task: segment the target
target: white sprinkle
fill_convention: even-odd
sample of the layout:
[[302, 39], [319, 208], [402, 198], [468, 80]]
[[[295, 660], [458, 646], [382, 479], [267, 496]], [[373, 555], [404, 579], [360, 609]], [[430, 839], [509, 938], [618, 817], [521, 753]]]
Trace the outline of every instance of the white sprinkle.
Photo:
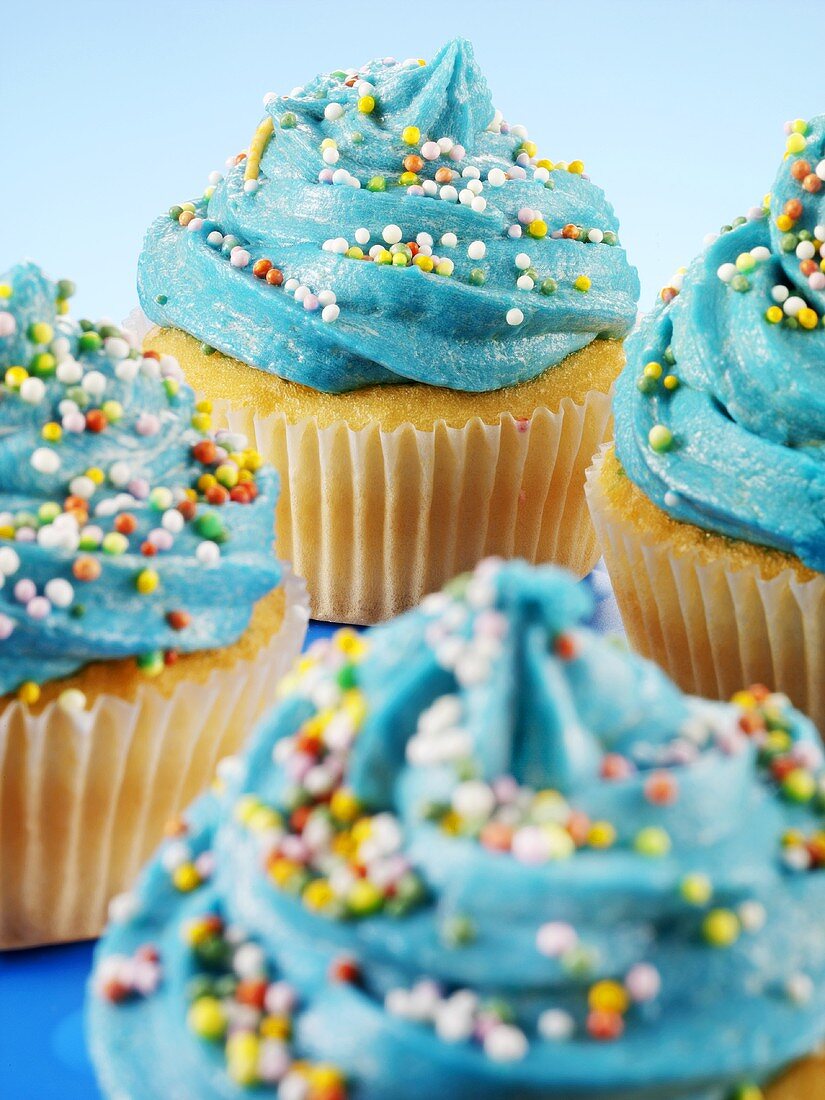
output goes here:
[[804, 261], [805, 260], [811, 259], [816, 255], [816, 250], [812, 241], [806, 240], [800, 242], [796, 249], [796, 254], [797, 258]]
[[83, 369], [80, 363], [70, 357], [61, 362], [58, 366], [56, 372], [57, 379], [65, 385], [75, 385], [80, 381], [83, 375]]
[[294, 297], [297, 302], [302, 302], [307, 295], [311, 293], [310, 288], [305, 285], [299, 285], [294, 292]]
[[427, 246], [432, 247], [434, 243], [433, 237], [429, 233], [421, 232], [416, 235], [416, 243], [421, 247]]
[[449, 153], [453, 147], [454, 143], [452, 139], [448, 137], [443, 137], [438, 140], [438, 145], [442, 153], [445, 154]]
[[537, 1022], [538, 1033], [546, 1040], [556, 1042], [565, 1041], [571, 1037], [575, 1029], [575, 1021], [569, 1013], [561, 1009], [548, 1009], [541, 1013]]
[[725, 283], [730, 283], [731, 281], [737, 273], [737, 269], [734, 263], [727, 262], [721, 265], [717, 270], [717, 275], [720, 280]]
[[325, 164], [330, 165], [330, 166], [336, 164], [340, 158], [340, 154], [337, 148], [332, 147], [328, 147], [322, 150], [322, 158]]
[[775, 285], [771, 291], [771, 296], [774, 302], [781, 304], [785, 302], [789, 296], [789, 292], [788, 288], [782, 285]]
[[517, 308], [512, 308], [506, 312], [506, 323], [511, 326], [519, 326], [524, 320], [524, 316], [521, 310]]
[[455, 233], [451, 232], [445, 232], [440, 239], [440, 244], [446, 247], [456, 247], [458, 243], [458, 239]]
[[83, 390], [91, 396], [96, 398], [102, 396], [106, 389], [107, 385], [107, 380], [104, 374], [94, 370], [87, 373], [83, 378], [81, 384]]
[[599, 228], [594, 228], [588, 231], [588, 240], [592, 243], [598, 244], [603, 242], [604, 236], [603, 232]]
[[531, 265], [531, 258], [525, 253], [519, 253], [515, 258], [515, 266], [522, 271], [527, 270]]
[[17, 553], [10, 547], [2, 547], [0, 550], [0, 574], [7, 576], [12, 576], [20, 569], [20, 559]]
[[825, 158], [818, 163], [818, 164], [815, 170], [817, 177], [825, 181]]
[[528, 1050], [528, 1043], [525, 1035], [521, 1030], [511, 1025], [499, 1024], [488, 1032], [484, 1040], [484, 1052], [491, 1060], [499, 1062], [507, 1062], [518, 1061], [524, 1058]]
[[522, 290], [532, 290], [535, 285], [534, 281], [529, 275], [523, 274], [517, 280], [517, 287]]
[[196, 557], [199, 562], [207, 567], [211, 567], [216, 565], [220, 559], [221, 555], [220, 547], [214, 542], [210, 540], [204, 540], [198, 546], [196, 550]]
[[78, 689], [66, 689], [58, 695], [57, 703], [61, 710], [67, 713], [77, 713], [85, 710], [87, 705], [87, 699], [85, 694]]
[[337, 299], [335, 294], [332, 290], [326, 289], [319, 292], [317, 296], [319, 303], [322, 307], [331, 304], [335, 303]]
[[468, 187], [459, 191], [458, 200], [462, 205], [471, 206], [474, 196], [473, 192]]
[[55, 473], [60, 469], [61, 461], [57, 453], [49, 448], [37, 448], [32, 454], [30, 460], [31, 466], [38, 472], [44, 474], [51, 474]]
[[341, 103], [332, 102], [327, 104], [324, 110], [324, 116], [327, 120], [332, 121], [340, 119], [344, 113], [344, 109]]
[[40, 378], [34, 377], [29, 377], [24, 380], [21, 385], [19, 390], [19, 394], [22, 400], [27, 403], [33, 405], [39, 404], [45, 396], [46, 390], [45, 384]]
[[785, 988], [788, 997], [795, 1005], [803, 1005], [809, 1003], [814, 994], [814, 984], [811, 978], [806, 974], [800, 972], [792, 975], [788, 979]]
[[439, 194], [440, 198], [449, 202], [455, 202], [458, 198], [458, 191], [453, 185], [446, 185], [441, 188]]
[[797, 296], [790, 296], [784, 301], [783, 309], [786, 315], [793, 317], [797, 315], [802, 309], [806, 307], [806, 304], [802, 298]]
[[501, 168], [492, 168], [487, 175], [487, 180], [490, 185], [494, 187], [499, 187], [504, 185], [506, 181], [506, 174]]
[[337, 321], [340, 314], [340, 307], [335, 303], [331, 303], [323, 307], [321, 315], [323, 322], [330, 323]]
[[355, 240], [358, 244], [363, 246], [369, 242], [371, 235], [369, 229], [363, 227], [357, 229], [354, 235]]
[[230, 265], [237, 268], [244, 268], [248, 266], [251, 260], [251, 254], [246, 250], [240, 247], [235, 247], [230, 254]]
[[468, 247], [467, 254], [470, 259], [476, 260], [480, 260], [484, 258], [486, 254], [486, 246], [484, 242], [476, 240], [472, 242]]
[[482, 195], [476, 195], [473, 199], [471, 205], [472, 210], [478, 213], [482, 213], [486, 209], [487, 201]]
[[385, 226], [382, 232], [382, 239], [389, 245], [398, 244], [402, 239], [403, 234], [400, 227], [394, 224], [390, 224]]
[[114, 360], [121, 360], [127, 358], [130, 352], [130, 348], [129, 344], [125, 339], [116, 336], [112, 336], [105, 339], [103, 347], [107, 356]]
[[284, 288], [287, 293], [294, 293], [300, 285], [299, 281], [295, 278], [290, 278], [284, 283]]
[[770, 249], [765, 246], [757, 246], [751, 249], [750, 255], [758, 262], [763, 262], [769, 260], [771, 256]]

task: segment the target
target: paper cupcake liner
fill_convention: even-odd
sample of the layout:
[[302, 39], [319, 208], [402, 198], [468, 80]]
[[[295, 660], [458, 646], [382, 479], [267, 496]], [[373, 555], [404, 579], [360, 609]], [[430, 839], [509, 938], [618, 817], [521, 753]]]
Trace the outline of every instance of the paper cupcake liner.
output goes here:
[[585, 470], [610, 427], [610, 395], [592, 390], [581, 405], [565, 398], [557, 413], [540, 407], [527, 422], [505, 415], [494, 425], [475, 418], [459, 429], [439, 421], [432, 430], [421, 430], [408, 423], [388, 432], [375, 425], [356, 430], [341, 421], [322, 428], [313, 417], [291, 424], [282, 413], [259, 417], [251, 410], [214, 402], [213, 423], [244, 433], [282, 474], [277, 517], [277, 550], [307, 579], [314, 618], [365, 624], [386, 619], [417, 604], [422, 597], [490, 555], [524, 558], [531, 562], [555, 562], [583, 575], [591, 569], [599, 555], [584, 496]]
[[12, 702], [0, 716], [0, 949], [87, 938], [97, 935], [105, 924], [108, 901], [128, 886], [161, 839], [165, 823], [181, 812], [212, 779], [218, 760], [239, 750], [273, 696], [274, 683], [287, 671], [301, 650], [309, 614], [304, 582], [287, 570], [284, 575], [285, 605], [282, 625], [251, 659], [213, 669], [206, 682], [181, 681], [167, 698], [148, 680], [131, 703], [112, 695], [100, 695], [88, 712], [67, 712], [54, 701], [36, 716], [21, 701]]
[[825, 1052], [820, 1050], [789, 1069], [765, 1089], [765, 1100], [825, 1100]]
[[588, 473], [586, 495], [628, 638], [633, 648], [660, 664], [685, 692], [724, 700], [748, 684], [761, 683], [783, 692], [825, 732], [825, 576], [800, 581], [791, 567], [766, 581], [757, 564], [734, 568], [722, 558], [709, 564], [690, 553], [676, 552], [667, 540], [657, 540], [623, 517], [608, 499], [599, 480], [605, 453], [604, 447]]

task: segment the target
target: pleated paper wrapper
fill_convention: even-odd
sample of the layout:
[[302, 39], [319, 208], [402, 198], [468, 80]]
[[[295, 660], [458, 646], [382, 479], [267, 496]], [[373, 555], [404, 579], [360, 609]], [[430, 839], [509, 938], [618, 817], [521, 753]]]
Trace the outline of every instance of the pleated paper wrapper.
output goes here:
[[586, 496], [630, 644], [636, 650], [660, 664], [684, 691], [721, 700], [756, 682], [787, 694], [795, 706], [810, 716], [825, 735], [825, 576], [801, 581], [790, 567], [771, 579], [764, 579], [757, 565], [733, 568], [724, 559], [709, 563], [681, 550], [677, 554], [666, 540], [656, 540], [627, 519], [610, 503], [599, 479], [606, 451], [604, 447], [588, 473]]
[[283, 623], [252, 658], [212, 670], [206, 682], [180, 681], [167, 698], [147, 679], [131, 703], [112, 695], [100, 695], [87, 712], [68, 712], [53, 701], [36, 717], [23, 702], [13, 701], [0, 716], [0, 949], [95, 937], [105, 924], [108, 901], [129, 886], [162, 837], [165, 824], [183, 810], [212, 780], [219, 760], [241, 748], [274, 695], [275, 684], [299, 655], [306, 631], [308, 607], [304, 583], [286, 570], [282, 582], [286, 595]]
[[459, 429], [440, 422], [431, 430], [420, 430], [408, 423], [386, 432], [375, 424], [356, 431], [342, 421], [322, 428], [313, 417], [291, 424], [281, 412], [260, 418], [253, 411], [214, 401], [213, 423], [244, 433], [282, 475], [276, 527], [278, 552], [308, 581], [314, 618], [366, 624], [386, 619], [411, 607], [459, 573], [471, 569], [486, 556], [521, 557], [531, 562], [556, 562], [584, 576], [600, 557], [584, 496], [585, 472], [596, 450], [609, 434], [610, 396], [593, 389], [581, 405], [565, 398], [556, 413], [540, 407], [526, 422], [505, 414], [496, 425], [475, 418]]

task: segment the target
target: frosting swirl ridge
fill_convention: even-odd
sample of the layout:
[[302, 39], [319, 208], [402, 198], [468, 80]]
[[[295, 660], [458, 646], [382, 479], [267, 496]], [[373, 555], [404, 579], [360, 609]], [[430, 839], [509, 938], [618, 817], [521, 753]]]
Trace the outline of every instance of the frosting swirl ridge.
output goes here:
[[[103, 946], [92, 1017], [103, 1080], [132, 1098], [149, 1096], [183, 1060], [192, 1084], [180, 1096], [234, 1096], [240, 1066], [230, 1028], [223, 1067], [186, 1030], [180, 975], [198, 958], [205, 912], [226, 952], [256, 950], [264, 1007], [238, 1024], [256, 1058], [247, 1085], [270, 1080], [289, 1098], [304, 1073], [310, 1098], [318, 1066], [333, 1066], [338, 1097], [413, 1100], [421, 1095], [537, 1099], [550, 1095], [723, 1099], [738, 1082], [765, 1079], [821, 1038], [825, 955], [817, 924], [825, 880], [811, 846], [824, 761], [814, 728], [782, 698], [754, 688], [729, 706], [683, 697], [657, 668], [587, 630], [585, 592], [559, 571], [490, 562], [414, 611], [359, 638], [348, 631], [314, 647], [284, 687], [282, 702], [257, 735], [247, 758], [226, 768], [224, 803], [200, 806], [185, 841], [162, 852]], [[106, 1005], [106, 980], [149, 937], [157, 937], [165, 977], [159, 991], [116, 1010]], [[281, 1002], [284, 983], [292, 991], [288, 1053], [271, 1079], [265, 1053], [268, 1005]], [[180, 898], [170, 880], [183, 859], [206, 871], [202, 896]], [[139, 1067], [158, 1066], [154, 1083], [142, 1084]], [[199, 1013], [189, 1007], [189, 1029], [198, 1033]]]
[[628, 343], [628, 363], [616, 386], [616, 454], [630, 478], [651, 500], [675, 518], [709, 530], [792, 553], [815, 571], [825, 570], [825, 398], [822, 385], [825, 352], [825, 115], [808, 123], [798, 120], [789, 127], [787, 152], [767, 203], [726, 228], [675, 282]]
[[141, 357], [120, 330], [107, 323], [75, 322], [64, 316], [70, 284], [52, 284], [33, 263], [13, 268], [0, 284], [0, 694], [66, 676], [92, 661], [135, 657], [148, 675], [161, 671], [166, 652], [186, 652], [230, 645], [246, 630], [255, 602], [277, 585], [281, 572], [271, 544], [278, 475], [264, 467], [240, 437], [210, 435], [208, 410], [196, 404], [174, 358]]
[[245, 154], [193, 204], [174, 208], [149, 229], [138, 269], [142, 306], [154, 322], [184, 329], [208, 344], [260, 369], [323, 391], [340, 392], [375, 383], [415, 381], [469, 391], [492, 390], [534, 377], [598, 337], [623, 337], [634, 320], [639, 280], [618, 243], [616, 218], [603, 193], [585, 176], [580, 162], [554, 164], [539, 157], [523, 126], [509, 126], [496, 110], [468, 42], [449, 42], [430, 64], [384, 60], [319, 77], [285, 97], [267, 97], [267, 113]]

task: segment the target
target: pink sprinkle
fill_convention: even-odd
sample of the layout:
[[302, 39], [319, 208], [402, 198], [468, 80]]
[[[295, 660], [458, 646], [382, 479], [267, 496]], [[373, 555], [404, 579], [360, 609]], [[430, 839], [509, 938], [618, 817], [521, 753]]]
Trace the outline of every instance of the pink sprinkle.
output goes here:
[[517, 224], [512, 224], [508, 229], [508, 236], [512, 239], [519, 239], [522, 235], [522, 230], [521, 226]]
[[407, 188], [407, 194], [410, 195], [422, 196], [426, 194], [425, 193], [423, 186], [417, 184], [411, 185]]
[[426, 141], [421, 148], [421, 155], [426, 159], [432, 161], [438, 159], [441, 154], [440, 146], [435, 141]]
[[305, 862], [310, 856], [310, 851], [308, 845], [298, 836], [290, 835], [285, 837], [281, 845], [281, 850], [284, 858], [300, 863]]
[[199, 230], [203, 227], [204, 219], [199, 217], [197, 217], [190, 220], [187, 226], [187, 230], [191, 232]]
[[521, 828], [514, 834], [512, 842], [512, 855], [521, 862], [532, 864], [545, 863], [549, 857], [549, 844], [546, 836], [541, 829], [535, 826], [526, 826]]
[[49, 600], [42, 596], [36, 596], [29, 600], [26, 606], [27, 615], [36, 620], [41, 620], [46, 618], [49, 614], [51, 610], [51, 604]]
[[498, 802], [506, 804], [514, 801], [517, 797], [519, 793], [519, 784], [513, 776], [501, 776], [493, 782], [492, 787], [495, 795]]
[[466, 155], [466, 151], [464, 147], [456, 143], [451, 149], [448, 156], [454, 161], [458, 162], [464, 159]]
[[141, 413], [136, 423], [136, 430], [140, 436], [153, 436], [159, 433], [160, 429], [160, 421], [156, 415], [148, 413]]
[[267, 1012], [274, 1015], [287, 1015], [291, 1013], [297, 1001], [297, 996], [294, 988], [282, 980], [269, 985], [266, 991], [264, 1003]]
[[540, 953], [550, 958], [559, 958], [573, 949], [577, 946], [579, 938], [577, 933], [573, 926], [565, 922], [550, 922], [541, 926], [538, 930], [536, 944]]
[[530, 225], [536, 218], [535, 212], [530, 208], [525, 207], [520, 209], [517, 216], [519, 222], [523, 225]]
[[270, 1084], [275, 1084], [282, 1080], [287, 1073], [291, 1065], [291, 1060], [285, 1044], [269, 1040], [262, 1043], [257, 1065], [258, 1075], [263, 1082]]
[[0, 337], [8, 337], [15, 334], [17, 327], [15, 318], [10, 312], [4, 311], [0, 311]]
[[526, 168], [530, 163], [530, 156], [526, 153], [520, 153], [516, 159], [516, 164]]
[[28, 605], [37, 595], [36, 587], [33, 581], [29, 579], [21, 579], [16, 584], [13, 591], [16, 600], [22, 604]]
[[661, 987], [661, 978], [657, 969], [650, 964], [640, 963], [633, 966], [625, 978], [625, 986], [632, 999], [637, 1002], [645, 1002], [655, 999], [659, 994]]
[[85, 417], [82, 412], [77, 411], [68, 413], [62, 418], [62, 426], [65, 431], [79, 434], [85, 432]]
[[134, 497], [139, 500], [145, 499], [149, 496], [150, 490], [150, 486], [146, 479], [140, 478], [135, 478], [130, 481], [127, 486], [127, 491]]
[[35, 529], [31, 527], [20, 527], [15, 534], [15, 542], [31, 543], [36, 541], [37, 533]]
[[156, 528], [149, 532], [146, 540], [159, 551], [167, 551], [171, 549], [174, 543], [174, 539], [172, 533], [163, 528]]
[[303, 300], [303, 306], [306, 311], [317, 311], [320, 305], [319, 298], [315, 295], [310, 293], [305, 296]]
[[0, 641], [8, 639], [14, 631], [15, 625], [13, 620], [6, 615], [0, 614]]
[[811, 289], [817, 291], [825, 289], [825, 273], [821, 272], [815, 272], [809, 276], [809, 285]]

